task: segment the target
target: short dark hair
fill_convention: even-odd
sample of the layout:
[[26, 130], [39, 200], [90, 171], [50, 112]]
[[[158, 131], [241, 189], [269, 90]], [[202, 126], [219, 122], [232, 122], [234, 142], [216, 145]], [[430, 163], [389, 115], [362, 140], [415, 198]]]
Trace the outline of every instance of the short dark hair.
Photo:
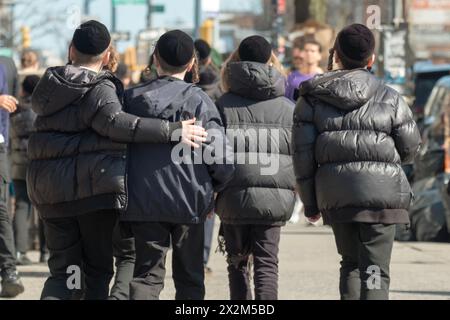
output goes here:
[[161, 69], [169, 73], [173, 74], [180, 73], [186, 70], [190, 62], [184, 65], [180, 66], [173, 66], [167, 63], [160, 55], [158, 51], [159, 50], [155, 50], [155, 54], [158, 60]]
[[22, 89], [24, 93], [28, 95], [32, 95], [34, 91], [35, 88], [40, 80], [40, 77], [37, 75], [30, 75], [25, 77], [22, 83]]
[[[159, 54], [157, 49], [155, 49], [154, 56], [155, 54], [157, 58], [161, 69], [171, 74], [175, 74], [183, 72], [186, 70], [190, 63], [189, 61], [186, 65], [178, 66], [173, 66], [167, 63]], [[192, 75], [192, 83], [198, 83], [199, 81], [199, 67], [197, 55], [194, 50], [193, 59], [194, 59], [194, 63], [193, 67], [191, 71]], [[153, 59], [151, 59], [148, 69], [149, 67], [150, 69], [153, 63]]]
[[366, 67], [371, 57], [369, 57], [361, 61], [357, 61], [351, 60], [345, 56], [343, 55], [339, 55], [339, 53], [337, 52], [339, 59], [341, 63], [344, 68], [350, 70], [355, 69], [362, 68]]
[[92, 64], [100, 62], [103, 58], [106, 51], [98, 55], [91, 55], [82, 53], [76, 49], [76, 47], [72, 44], [71, 46], [73, 50], [75, 53], [77, 63], [82, 64]]
[[315, 40], [313, 39], [305, 39], [304, 43], [303, 44], [303, 50], [308, 44], [317, 46], [320, 53], [322, 53], [322, 49], [323, 49], [321, 44]]
[[357, 69], [366, 67], [371, 57], [369, 57], [361, 61], [357, 61], [351, 60], [344, 56], [339, 54], [334, 48], [331, 48], [329, 54], [330, 52], [328, 63], [328, 71], [332, 71], [333, 65], [334, 55], [337, 54], [341, 63], [344, 68], [344, 69], [349, 70]]
[[292, 49], [298, 49], [303, 50], [306, 43], [316, 42], [314, 35], [310, 34], [306, 34], [295, 38], [293, 41], [292, 45]]

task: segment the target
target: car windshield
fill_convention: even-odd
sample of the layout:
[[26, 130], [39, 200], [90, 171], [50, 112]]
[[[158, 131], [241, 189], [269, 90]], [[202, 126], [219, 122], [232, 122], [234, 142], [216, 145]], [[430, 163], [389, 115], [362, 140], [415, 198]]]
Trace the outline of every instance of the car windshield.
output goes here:
[[438, 86], [436, 86], [433, 90], [429, 98], [425, 107], [424, 114], [425, 117], [435, 117], [439, 116], [440, 112], [441, 112], [443, 99], [445, 95], [446, 91], [446, 88]]
[[424, 107], [427, 102], [431, 92], [432, 92], [433, 88], [438, 80], [442, 77], [448, 75], [448, 71], [446, 72], [430, 73], [417, 75], [415, 83], [415, 96], [416, 98], [415, 103], [415, 107], [420, 108]]

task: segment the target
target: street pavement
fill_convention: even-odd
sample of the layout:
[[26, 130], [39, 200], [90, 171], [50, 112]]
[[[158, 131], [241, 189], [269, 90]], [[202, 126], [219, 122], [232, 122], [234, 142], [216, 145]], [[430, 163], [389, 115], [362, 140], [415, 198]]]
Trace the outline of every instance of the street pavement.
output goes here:
[[[330, 228], [322, 226], [318, 227], [306, 226], [302, 220], [299, 224], [286, 226], [282, 232], [279, 257], [280, 263], [279, 298], [289, 300], [295, 299], [308, 300], [339, 299], [338, 286], [339, 264], [339, 256], [337, 255], [333, 236]], [[404, 242], [395, 244], [393, 252], [391, 268], [391, 299], [399, 300], [408, 299], [450, 299], [450, 244]], [[215, 240], [209, 265], [214, 272], [206, 277], [206, 299], [228, 299], [228, 290], [225, 258], [222, 254], [214, 252], [217, 245]], [[35, 264], [30, 266], [24, 266], [18, 267], [27, 291], [15, 299], [38, 299], [48, 272], [46, 265]], [[171, 274], [171, 260], [169, 255], [167, 262], [166, 286], [161, 295], [161, 299], [173, 299], [175, 294]], [[30, 258], [34, 261], [38, 261], [39, 256], [37, 252], [30, 252]], [[219, 225], [216, 225], [216, 234]]]

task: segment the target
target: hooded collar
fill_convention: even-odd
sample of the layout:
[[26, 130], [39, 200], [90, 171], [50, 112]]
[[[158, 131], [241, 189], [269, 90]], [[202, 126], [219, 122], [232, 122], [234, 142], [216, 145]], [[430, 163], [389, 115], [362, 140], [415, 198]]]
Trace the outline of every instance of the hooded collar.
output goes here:
[[34, 111], [41, 116], [47, 116], [59, 111], [85, 96], [85, 94], [102, 81], [107, 80], [113, 82], [117, 89], [119, 97], [123, 92], [123, 87], [120, 81], [111, 73], [107, 71], [102, 71], [99, 73], [83, 68], [70, 65], [59, 67], [54, 67], [47, 69], [44, 75], [35, 90], [32, 97], [32, 106]]
[[323, 101], [343, 110], [353, 110], [359, 108], [365, 104], [373, 97], [381, 83], [379, 80], [366, 69], [354, 69], [356, 70], [346, 71], [340, 70], [329, 72], [323, 75], [319, 75], [308, 81], [302, 83], [300, 87], [300, 96], [311, 96]]
[[230, 92], [246, 98], [263, 101], [286, 95], [285, 94], [285, 77], [273, 67], [266, 64], [254, 62], [243, 61], [229, 63], [227, 66], [228, 79], [230, 88]]

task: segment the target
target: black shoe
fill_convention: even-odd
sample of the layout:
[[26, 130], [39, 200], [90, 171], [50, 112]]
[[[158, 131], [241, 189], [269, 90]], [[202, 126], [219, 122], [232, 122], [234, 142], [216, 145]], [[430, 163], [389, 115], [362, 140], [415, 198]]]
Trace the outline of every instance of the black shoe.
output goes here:
[[47, 263], [49, 258], [49, 254], [46, 252], [42, 253], [41, 253], [39, 262], [42, 263]]
[[2, 270], [1, 275], [2, 279], [1, 283], [2, 289], [0, 293], [1, 298], [2, 297], [13, 298], [20, 294], [24, 292], [24, 287], [16, 270], [9, 268], [11, 269], [6, 269]]
[[22, 266], [32, 265], [33, 263], [26, 254], [27, 253], [19, 253], [21, 252], [17, 253], [17, 260], [16, 264]]

